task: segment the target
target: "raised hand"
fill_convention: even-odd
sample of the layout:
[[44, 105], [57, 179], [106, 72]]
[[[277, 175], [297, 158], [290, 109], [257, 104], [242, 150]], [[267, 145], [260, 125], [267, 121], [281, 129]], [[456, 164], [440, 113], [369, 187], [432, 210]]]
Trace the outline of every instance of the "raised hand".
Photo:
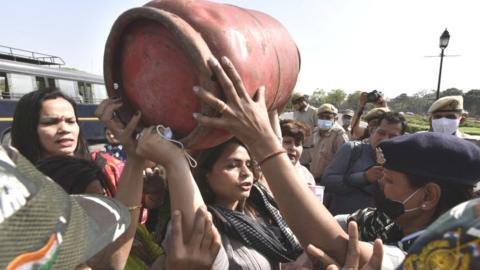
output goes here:
[[373, 166], [364, 172], [366, 178], [369, 183], [374, 183], [381, 179], [383, 176], [383, 167], [381, 166]]
[[[337, 262], [320, 249], [312, 245], [309, 245], [306, 250], [307, 254], [313, 259], [325, 266], [327, 270], [336, 270], [340, 269], [345, 270], [359, 270], [360, 250], [358, 236], [358, 230], [356, 222], [353, 221], [348, 224], [348, 230], [349, 236], [347, 256], [344, 265], [340, 266]], [[381, 240], [377, 239], [374, 243], [373, 248], [373, 253], [371, 257], [368, 262], [360, 270], [380, 270], [381, 268], [383, 256], [383, 245]]]
[[186, 162], [185, 158], [183, 154], [183, 150], [179, 148], [172, 143], [167, 140], [158, 133], [162, 132], [160, 127], [150, 127], [144, 129], [140, 134], [137, 145], [136, 152], [139, 155], [147, 159], [161, 164], [166, 167], [170, 167], [171, 163], [180, 162]]
[[383, 93], [381, 92], [379, 92], [380, 96], [376, 103], [373, 105], [376, 107], [387, 107], [387, 103]]
[[134, 115], [126, 126], [116, 117], [115, 111], [123, 105], [120, 99], [111, 98], [102, 101], [97, 107], [95, 114], [104, 124], [115, 136], [120, 142], [124, 147], [129, 157], [136, 155], [135, 150], [136, 149], [135, 130], [139, 122], [141, 117], [141, 113], [139, 111]]
[[216, 59], [210, 59], [208, 63], [224, 93], [226, 98], [226, 102], [219, 99], [212, 94], [201, 87], [195, 86], [194, 89], [199, 99], [220, 113], [222, 117], [209, 117], [199, 114], [194, 114], [194, 116], [201, 125], [217, 128], [225, 129], [229, 131], [249, 147], [257, 157], [262, 155], [262, 149], [261, 145], [255, 145], [263, 138], [267, 138], [267, 140], [275, 140], [276, 137], [271, 127], [268, 112], [265, 104], [264, 87], [259, 87], [253, 99], [250, 97], [247, 92], [240, 76], [230, 61], [227, 57], [221, 57], [221, 66]]
[[211, 269], [214, 261], [219, 251], [221, 244], [221, 237], [217, 230], [213, 225], [211, 215], [207, 212], [205, 208], [199, 208], [195, 217], [193, 232], [188, 240], [184, 241], [183, 237], [184, 233], [182, 229], [181, 215], [180, 211], [174, 211], [172, 217], [172, 234], [169, 243], [169, 252], [167, 255], [167, 269], [188, 270]]

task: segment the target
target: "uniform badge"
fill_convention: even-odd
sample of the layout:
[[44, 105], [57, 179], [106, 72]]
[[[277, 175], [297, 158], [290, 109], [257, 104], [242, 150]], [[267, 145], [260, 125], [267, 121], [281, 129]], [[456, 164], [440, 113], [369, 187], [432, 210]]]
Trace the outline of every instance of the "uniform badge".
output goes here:
[[457, 110], [458, 105], [459, 107], [459, 102], [456, 100], [452, 100], [449, 104], [448, 102], [447, 108], [450, 110]]
[[407, 270], [440, 269], [457, 269], [461, 270], [474, 269], [471, 267], [477, 263], [480, 252], [480, 240], [476, 239], [469, 241], [465, 240], [461, 241], [462, 232], [460, 227], [458, 229], [446, 232], [443, 236], [443, 239], [435, 240], [428, 242], [422, 247], [421, 251], [416, 252], [410, 251], [403, 263], [402, 269]]

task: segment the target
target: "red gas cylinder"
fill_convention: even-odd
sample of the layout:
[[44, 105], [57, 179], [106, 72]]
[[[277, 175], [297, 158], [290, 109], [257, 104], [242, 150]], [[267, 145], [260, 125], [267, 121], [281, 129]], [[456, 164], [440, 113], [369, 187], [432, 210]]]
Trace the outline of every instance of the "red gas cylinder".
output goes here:
[[171, 127], [175, 136], [189, 149], [201, 149], [217, 145], [232, 136], [225, 131], [198, 126], [192, 116], [192, 112], [201, 112], [208, 115], [216, 115], [215, 111], [207, 106], [199, 103], [192, 89], [194, 85], [199, 85], [208, 90], [218, 97], [222, 97], [220, 89], [213, 77], [206, 61], [213, 56], [217, 57], [226, 56], [232, 61], [242, 78], [248, 92], [252, 97], [261, 85], [266, 86], [266, 102], [269, 110], [282, 109], [288, 101], [295, 85], [300, 67], [300, 57], [297, 47], [286, 29], [275, 19], [263, 13], [230, 5], [200, 0], [162, 0], [149, 2], [143, 7], [128, 10], [117, 19], [112, 28], [106, 44], [104, 60], [104, 73], [108, 95], [113, 96], [120, 96], [126, 104], [120, 112], [120, 118], [126, 121], [134, 111], [141, 110], [143, 125], [161, 124]]

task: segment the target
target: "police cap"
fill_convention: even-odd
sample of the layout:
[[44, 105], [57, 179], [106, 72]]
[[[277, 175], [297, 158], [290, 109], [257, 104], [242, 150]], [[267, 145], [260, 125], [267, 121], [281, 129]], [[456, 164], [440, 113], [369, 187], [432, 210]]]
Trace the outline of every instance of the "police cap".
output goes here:
[[474, 186], [480, 179], [480, 148], [474, 144], [466, 140], [451, 135], [434, 132], [422, 132], [400, 136], [384, 141], [379, 144], [381, 151], [377, 151], [377, 161], [380, 159], [378, 155], [383, 155], [383, 165], [385, 168], [425, 178], [425, 180], [436, 182], [447, 182], [470, 186]]
[[463, 112], [463, 97], [461, 96], [445, 96], [435, 101], [431, 106], [428, 111], [428, 113], [441, 112]]
[[335, 116], [338, 112], [338, 110], [334, 105], [327, 103], [323, 104], [317, 109], [317, 114], [326, 113], [335, 114]]

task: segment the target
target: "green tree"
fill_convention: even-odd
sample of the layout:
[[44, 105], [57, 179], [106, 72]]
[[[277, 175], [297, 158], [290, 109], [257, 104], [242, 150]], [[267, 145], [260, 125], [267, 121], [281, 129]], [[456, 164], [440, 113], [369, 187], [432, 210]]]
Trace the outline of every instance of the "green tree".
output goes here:
[[399, 112], [404, 112], [409, 111], [411, 100], [409, 96], [405, 93], [403, 93], [393, 99], [388, 103], [389, 107], [394, 111]]
[[426, 114], [428, 110], [431, 105], [435, 100], [435, 90], [424, 90], [414, 94], [411, 99], [409, 107], [407, 111], [412, 112], [419, 114]]
[[413, 112], [417, 114], [425, 114], [428, 110], [428, 109], [435, 100], [435, 90], [423, 90], [417, 92], [411, 96], [404, 93], [401, 94], [388, 102], [389, 107], [394, 111], [401, 112]]
[[463, 91], [459, 89], [455, 88], [449, 88], [444, 91], [440, 92], [440, 97], [448, 96], [459, 95], [463, 95]]
[[464, 109], [468, 111], [470, 116], [473, 116], [480, 117], [480, 89], [473, 89], [469, 91], [464, 95]]
[[322, 89], [316, 89], [309, 98], [309, 104], [310, 104], [315, 107], [319, 107], [321, 104], [325, 103], [326, 96], [326, 92]]
[[351, 109], [355, 111], [357, 111], [359, 103], [359, 99], [362, 92], [358, 90], [353, 93], [349, 94], [345, 101], [343, 105], [344, 108], [342, 109]]
[[343, 104], [347, 95], [342, 89], [334, 89], [330, 91], [326, 97], [325, 102], [328, 103], [332, 104], [336, 107], [338, 108], [342, 107]]

